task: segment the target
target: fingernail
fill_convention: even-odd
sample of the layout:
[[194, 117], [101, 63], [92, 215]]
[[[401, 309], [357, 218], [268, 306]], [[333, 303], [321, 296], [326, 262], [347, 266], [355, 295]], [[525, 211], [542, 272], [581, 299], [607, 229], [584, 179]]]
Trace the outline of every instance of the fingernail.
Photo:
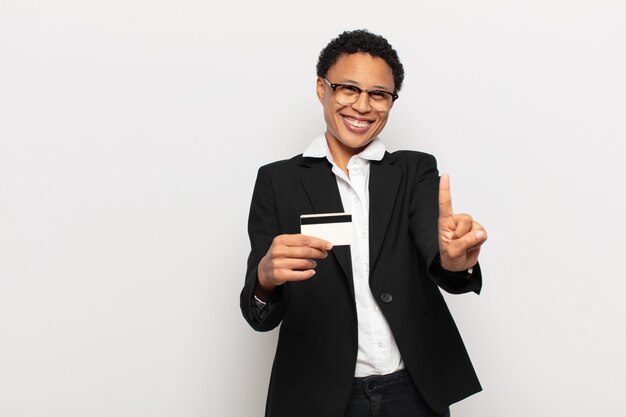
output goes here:
[[481, 231], [477, 231], [476, 233], [475, 231], [475, 235], [478, 240], [479, 240], [483, 239], [484, 235], [485, 234]]
[[313, 264], [314, 269], [317, 265], [317, 262], [314, 260], [310, 260], [312, 261], [314, 265]]
[[326, 245], [326, 249], [329, 250], [331, 250], [333, 246], [331, 243], [327, 243]]

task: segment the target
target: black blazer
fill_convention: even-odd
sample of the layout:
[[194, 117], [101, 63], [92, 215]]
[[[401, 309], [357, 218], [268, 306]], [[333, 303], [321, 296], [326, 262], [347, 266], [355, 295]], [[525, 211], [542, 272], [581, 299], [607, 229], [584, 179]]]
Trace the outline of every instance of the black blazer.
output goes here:
[[[253, 298], [259, 261], [267, 252], [276, 235], [300, 233], [300, 214], [339, 212], [343, 211], [335, 176], [326, 158], [310, 158], [299, 155], [289, 160], [281, 161], [260, 168], [252, 199], [248, 226], [251, 245], [246, 278], [240, 301], [243, 316], [256, 331], [269, 331], [282, 323], [270, 382], [266, 411], [267, 417], [342, 417], [347, 405], [353, 380], [357, 354], [357, 320], [349, 246], [333, 247], [332, 255], [318, 262], [316, 276], [306, 281], [286, 283], [279, 288], [260, 316], [254, 307]], [[437, 286], [451, 293], [480, 292], [481, 274], [478, 264], [469, 278], [461, 273], [448, 273], [441, 268], [438, 258], [438, 173], [434, 156], [419, 152], [401, 151], [386, 154], [381, 161], [370, 161], [370, 288], [390, 326], [406, 367], [419, 391], [434, 411], [444, 412], [450, 404], [482, 390], [455, 324]]]

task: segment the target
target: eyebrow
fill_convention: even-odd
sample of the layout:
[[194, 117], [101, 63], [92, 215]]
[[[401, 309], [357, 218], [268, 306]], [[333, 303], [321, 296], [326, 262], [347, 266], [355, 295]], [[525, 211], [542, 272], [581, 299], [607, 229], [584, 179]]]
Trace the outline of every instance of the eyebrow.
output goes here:
[[[377, 85], [373, 85], [374, 89], [377, 89], [387, 91], [392, 91], [392, 89], [390, 89], [385, 86]], [[344, 83], [361, 84], [357, 81], [349, 79], [347, 79], [343, 80]]]

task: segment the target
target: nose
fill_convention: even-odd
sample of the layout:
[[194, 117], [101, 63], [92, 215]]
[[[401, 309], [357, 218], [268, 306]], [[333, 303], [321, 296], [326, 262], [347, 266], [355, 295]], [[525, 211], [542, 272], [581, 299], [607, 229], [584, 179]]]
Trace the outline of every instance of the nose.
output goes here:
[[353, 109], [360, 113], [367, 113], [371, 111], [371, 108], [369, 100], [369, 94], [366, 92], [361, 92], [357, 100], [352, 106]]

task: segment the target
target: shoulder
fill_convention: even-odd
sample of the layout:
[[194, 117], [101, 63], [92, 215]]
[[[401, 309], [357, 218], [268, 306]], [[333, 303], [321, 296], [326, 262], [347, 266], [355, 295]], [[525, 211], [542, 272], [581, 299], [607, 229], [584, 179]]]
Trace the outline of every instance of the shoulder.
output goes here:
[[400, 150], [389, 153], [389, 156], [394, 159], [401, 162], [419, 162], [425, 160], [435, 160], [435, 157], [432, 155], [424, 152], [409, 150]]
[[287, 172], [292, 171], [298, 166], [306, 159], [300, 154], [291, 158], [277, 161], [266, 164], [262, 166], [258, 169], [259, 174], [270, 175], [283, 174]]
[[411, 171], [417, 169], [419, 170], [436, 168], [437, 164], [436, 159], [433, 155], [423, 152], [408, 150], [399, 150], [385, 155], [385, 159], [389, 159], [390, 163], [406, 171]]

